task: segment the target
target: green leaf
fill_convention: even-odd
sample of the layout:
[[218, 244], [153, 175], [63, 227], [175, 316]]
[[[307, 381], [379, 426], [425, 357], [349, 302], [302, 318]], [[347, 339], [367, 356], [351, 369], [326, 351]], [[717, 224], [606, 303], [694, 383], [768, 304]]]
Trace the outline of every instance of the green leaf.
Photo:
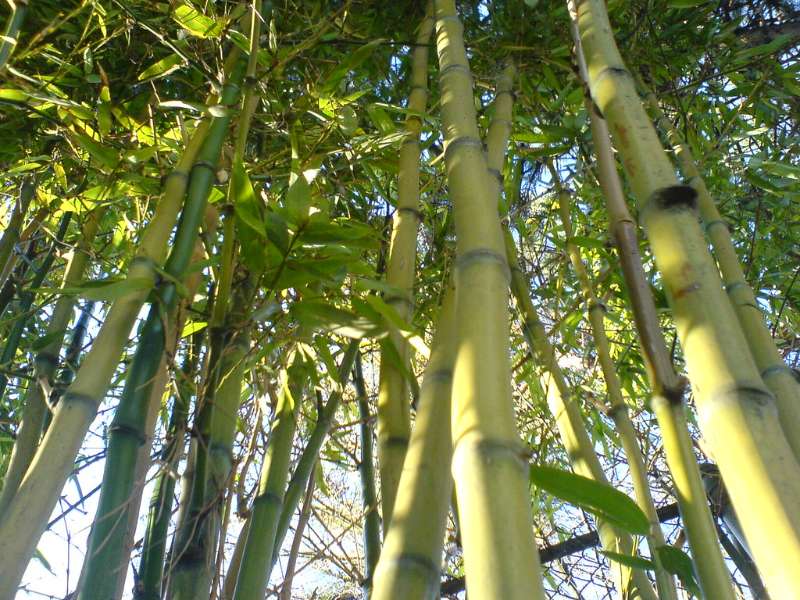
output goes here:
[[670, 6], [676, 8], [690, 8], [698, 6], [704, 4], [709, 0], [670, 0]]
[[611, 560], [632, 568], [651, 570], [655, 569], [654, 563], [650, 560], [642, 557], [601, 550], [600, 552]]
[[187, 337], [207, 327], [207, 322], [193, 321], [188, 321], [184, 326], [180, 337], [183, 338]]
[[55, 575], [55, 573], [52, 568], [51, 565], [42, 552], [38, 549], [36, 549], [34, 555], [34, 559], [38, 561], [44, 568], [52, 574]]
[[236, 216], [241, 221], [262, 237], [266, 236], [263, 219], [260, 212], [260, 206], [255, 194], [249, 178], [241, 161], [233, 165], [231, 185], [232, 199]]
[[221, 20], [214, 19], [203, 14], [187, 2], [183, 2], [174, 9], [172, 16], [177, 23], [191, 34], [197, 37], [204, 38], [214, 38], [219, 37], [223, 30], [223, 24]]
[[373, 321], [333, 306], [326, 302], [319, 300], [306, 300], [293, 304], [291, 311], [295, 318], [304, 325], [311, 328], [320, 328], [346, 337], [359, 338], [378, 335], [383, 330]]
[[311, 188], [303, 175], [301, 175], [296, 178], [287, 191], [285, 200], [290, 219], [297, 224], [302, 224], [308, 221], [309, 211], [311, 204]]
[[659, 560], [666, 571], [678, 577], [685, 588], [692, 594], [699, 598], [702, 597], [699, 587], [695, 578], [694, 568], [692, 560], [687, 554], [678, 549], [668, 545], [662, 545], [656, 549]]
[[635, 534], [647, 535], [649, 528], [649, 522], [646, 516], [630, 497], [606, 484], [602, 484], [582, 476], [550, 467], [530, 465], [530, 478], [532, 482], [560, 499], [579, 506], [592, 513], [600, 519], [606, 520]]
[[183, 60], [178, 54], [173, 53], [152, 64], [139, 74], [137, 81], [144, 81], [165, 76], [180, 68]]

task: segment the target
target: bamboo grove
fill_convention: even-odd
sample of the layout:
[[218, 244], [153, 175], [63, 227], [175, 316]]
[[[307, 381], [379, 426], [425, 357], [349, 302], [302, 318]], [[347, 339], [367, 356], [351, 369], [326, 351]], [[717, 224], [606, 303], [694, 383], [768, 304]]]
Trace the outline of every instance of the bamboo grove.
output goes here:
[[800, 598], [800, 134], [800, 5], [790, 0], [538, 0], [374, 2], [370, 0], [244, 1], [8, 0], [0, 55], [0, 598], [236, 600], [311, 598], [399, 598], [716, 600]]

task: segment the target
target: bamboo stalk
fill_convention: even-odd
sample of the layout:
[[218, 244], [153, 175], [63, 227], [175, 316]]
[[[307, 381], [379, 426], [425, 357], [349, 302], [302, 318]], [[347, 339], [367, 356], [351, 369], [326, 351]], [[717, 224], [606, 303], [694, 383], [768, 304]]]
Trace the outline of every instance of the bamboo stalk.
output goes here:
[[[48, 410], [47, 404], [49, 393], [53, 386], [59, 359], [60, 349], [64, 342], [64, 337], [77, 300], [76, 296], [64, 294], [58, 298], [48, 321], [48, 326], [43, 338], [52, 340], [37, 353], [34, 362], [34, 377], [25, 394], [22, 420], [13, 449], [0, 496], [0, 515], [6, 510], [26, 472], [38, 445]], [[77, 285], [83, 276], [90, 258], [90, 242], [94, 237], [105, 209], [100, 208], [91, 212], [87, 217], [66, 268], [61, 287], [68, 288]]]
[[423, 377], [415, 424], [413, 429], [396, 500], [394, 517], [387, 534], [375, 574], [373, 600], [388, 600], [398, 598], [408, 598], [436, 600], [439, 596], [443, 541], [446, 528], [452, 488], [452, 478], [449, 473], [452, 454], [450, 426], [452, 378], [458, 328], [455, 319], [455, 294], [452, 286], [448, 285], [440, 310], [428, 364]]
[[454, 365], [452, 419], [453, 449], [453, 472], [461, 517], [467, 587], [471, 596], [483, 599], [502, 598], [506, 600], [544, 598], [536, 546], [533, 537], [526, 454], [518, 436], [511, 396], [507, 308], [509, 275], [496, 203], [477, 126], [472, 81], [465, 49], [462, 29], [453, 0], [436, 0], [437, 49], [440, 67], [441, 104], [448, 186], [454, 209], [456, 236], [456, 320], [460, 324], [456, 358]]
[[[210, 125], [204, 121], [199, 126], [165, 185], [165, 191], [142, 237], [136, 256], [130, 266], [126, 280], [127, 290], [114, 301], [98, 334], [75, 379], [61, 399], [46, 434], [14, 499], [0, 520], [0, 599], [12, 598], [65, 481], [72, 470], [75, 456], [106, 392], [139, 311], [156, 279], [155, 266], [161, 263], [166, 250], [166, 244], [181, 206], [191, 168], [197, 173], [205, 173], [200, 179], [209, 180], [214, 174], [213, 163], [195, 161]], [[238, 92], [235, 85], [227, 84], [223, 92], [223, 104], [229, 104]], [[210, 120], [218, 131], [230, 119], [228, 114]]]
[[378, 511], [373, 450], [373, 430], [366, 386], [364, 380], [361, 358], [361, 354], [357, 354], [353, 374], [353, 379], [359, 411], [360, 425], [360, 457], [358, 466], [361, 484], [362, 503], [364, 508], [364, 521], [363, 530], [365, 562], [364, 576], [361, 584], [362, 588], [362, 599], [367, 600], [371, 597], [375, 570], [381, 550], [381, 540], [380, 519]]
[[[61, 218], [52, 243], [39, 264], [35, 269], [34, 274], [28, 287], [20, 292], [16, 308], [17, 316], [13, 326], [7, 335], [2, 353], [0, 353], [0, 365], [10, 365], [14, 359], [23, 335], [32, 315], [31, 310], [35, 296], [35, 290], [41, 287], [56, 257], [57, 250], [62, 243], [72, 216], [72, 212], [66, 212]], [[6, 372], [0, 372], [0, 402], [3, 399], [9, 378]]]
[[568, 256], [579, 283], [598, 358], [606, 386], [609, 404], [605, 413], [613, 419], [630, 472], [637, 503], [650, 522], [650, 532], [647, 538], [650, 554], [654, 563], [657, 588], [660, 600], [677, 600], [677, 592], [673, 578], [662, 566], [658, 550], [666, 545], [648, 482], [644, 458], [622, 392], [622, 387], [610, 349], [610, 344], [605, 325], [606, 308], [597, 296], [590, 276], [581, 256], [580, 250], [573, 240], [574, 234], [570, 212], [570, 195], [563, 187], [556, 169], [547, 162], [556, 191]]
[[[397, 209], [394, 214], [386, 268], [386, 282], [398, 291], [386, 295], [386, 302], [395, 308], [399, 316], [407, 322], [412, 318], [414, 306], [414, 282], [417, 246], [417, 233], [421, 219], [419, 189], [420, 155], [420, 138], [427, 101], [429, 46], [434, 26], [431, 2], [427, 2], [425, 15], [417, 33], [416, 44], [411, 54], [410, 91], [405, 127], [406, 131], [401, 147], [399, 161]], [[380, 361], [377, 419], [378, 453], [380, 476], [382, 514], [385, 534], [391, 518], [395, 495], [408, 445], [410, 428], [410, 408], [409, 391], [402, 365], [396, 363], [382, 350]], [[390, 333], [391, 339], [404, 365], [411, 355], [408, 344], [400, 334]]]
[[31, 202], [34, 196], [35, 188], [33, 180], [29, 178], [24, 178], [19, 189], [19, 194], [14, 206], [11, 216], [0, 241], [0, 271], [3, 275], [0, 278], [0, 289], [5, 285], [10, 270], [5, 267], [8, 264], [15, 246], [19, 240], [23, 222]]
[[296, 358], [294, 363], [283, 373], [281, 389], [266, 454], [262, 466], [258, 492], [254, 502], [233, 600], [260, 600], [264, 598], [269, 577], [279, 519], [282, 508], [290, 464], [290, 456], [296, 429], [296, 421], [306, 382], [305, 365]]
[[172, 515], [172, 506], [176, 482], [175, 473], [184, 451], [184, 437], [187, 425], [190, 401], [193, 391], [191, 381], [196, 371], [203, 331], [194, 334], [190, 348], [187, 349], [181, 375], [174, 398], [174, 403], [168, 426], [168, 438], [161, 454], [161, 461], [165, 464], [158, 476], [151, 496], [147, 527], [145, 532], [139, 569], [139, 584], [134, 591], [135, 600], [160, 600], [164, 573], [164, 560], [169, 523]]
[[[734, 592], [730, 576], [716, 539], [716, 529], [706, 499], [685, 416], [683, 383], [674, 371], [670, 355], [660, 324], [656, 308], [642, 264], [636, 226], [628, 210], [617, 171], [606, 122], [588, 98], [586, 103], [598, 167], [598, 177], [606, 203], [612, 236], [620, 257], [621, 267], [631, 301], [632, 309], [652, 391], [651, 404], [661, 429], [662, 442], [679, 504], [684, 527], [694, 559], [700, 586], [706, 597], [733, 600]], [[580, 74], [587, 86], [588, 76], [576, 23], [571, 24]]]
[[673, 147], [679, 168], [687, 182], [697, 193], [697, 205], [715, 256], [724, 285], [763, 381], [774, 395], [776, 400], [780, 424], [796, 458], [800, 458], [800, 383], [783, 359], [767, 326], [752, 289], [747, 281], [731, 237], [728, 225], [720, 214], [700, 172], [690, 147], [677, 128], [664, 114], [655, 95], [646, 89], [645, 100], [651, 113]]
[[[342, 388], [338, 387], [330, 396], [325, 406], [320, 412], [316, 423], [311, 433], [286, 490], [272, 557], [271, 569], [277, 559], [292, 518], [298, 506], [318, 458], [323, 445], [334, 422], [335, 416], [342, 399]], [[346, 382], [349, 373], [353, 370], [354, 362], [358, 353], [359, 340], [352, 340], [345, 349], [338, 370], [339, 382]]]
[[800, 570], [800, 468], [779, 424], [774, 396], [765, 387], [732, 307], [725, 294], [694, 209], [696, 190], [680, 184], [636, 93], [634, 82], [616, 48], [604, 3], [600, 0], [581, 0], [576, 3], [578, 26], [586, 56], [592, 96], [607, 120], [640, 207], [655, 259], [663, 278], [692, 381], [701, 427], [720, 469], [771, 596], [790, 597], [795, 591], [794, 573]]
[[[165, 268], [168, 278], [163, 281], [157, 292], [158, 298], [152, 305], [141, 331], [139, 343], [127, 376], [123, 393], [110, 427], [109, 444], [100, 499], [91, 535], [84, 582], [78, 600], [104, 599], [113, 595], [115, 580], [108, 576], [108, 571], [128, 567], [120, 564], [127, 524], [125, 517], [135, 483], [135, 475], [138, 450], [148, 437], [146, 426], [151, 393], [164, 353], [169, 329], [173, 326], [178, 303], [178, 289], [175, 282], [182, 279], [192, 257], [201, 221], [206, 211], [206, 203], [215, 175], [215, 168], [229, 127], [230, 115], [213, 121], [203, 147], [198, 154], [198, 163], [210, 165], [206, 168], [193, 170], [187, 193], [187, 198]], [[232, 105], [238, 97], [238, 87], [228, 86], [222, 97], [222, 103]]]

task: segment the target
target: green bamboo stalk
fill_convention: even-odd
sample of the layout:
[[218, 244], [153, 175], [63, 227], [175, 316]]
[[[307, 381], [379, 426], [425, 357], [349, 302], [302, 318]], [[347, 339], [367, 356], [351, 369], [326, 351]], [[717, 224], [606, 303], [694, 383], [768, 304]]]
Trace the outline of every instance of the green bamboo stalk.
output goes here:
[[232, 468], [232, 447], [235, 436], [238, 410], [242, 397], [242, 384], [247, 367], [246, 359], [250, 349], [251, 322], [248, 315], [254, 291], [253, 276], [248, 273], [240, 273], [241, 281], [237, 283], [225, 323], [219, 330], [210, 330], [212, 354], [201, 407], [195, 423], [199, 441], [189, 495], [183, 495], [182, 505], [186, 505], [173, 542], [172, 561], [169, 585], [171, 597], [175, 600], [200, 600], [208, 597], [213, 576], [212, 572], [221, 525], [221, 511]]
[[290, 464], [291, 452], [297, 424], [297, 416], [302, 399], [307, 377], [306, 366], [296, 357], [293, 364], [283, 373], [280, 392], [265, 458], [262, 466], [258, 492], [254, 502], [241, 565], [239, 569], [234, 596], [234, 600], [260, 600], [264, 598], [269, 577], [278, 523], [282, 508]]
[[13, 598], [18, 584], [62, 488], [72, 468], [83, 438], [91, 423], [107, 390], [138, 313], [157, 277], [156, 266], [162, 262], [167, 242], [182, 204], [190, 169], [196, 166], [196, 171], [211, 171], [211, 165], [194, 162], [207, 133], [208, 122], [203, 122], [198, 127], [175, 168], [167, 179], [163, 196], [142, 237], [136, 256], [129, 267], [125, 291], [114, 301], [92, 346], [74, 380], [59, 402], [47, 432], [15, 497], [0, 518], [0, 599]]
[[[598, 177], [606, 202], [612, 236], [620, 257], [622, 271], [631, 301], [632, 309], [652, 391], [651, 406], [659, 423], [667, 463], [672, 476], [683, 522], [697, 571], [700, 586], [707, 598], [731, 600], [735, 597], [731, 579], [716, 539], [716, 529], [704, 494], [702, 482], [686, 420], [683, 398], [684, 384], [674, 370], [640, 255], [636, 225], [628, 210], [616, 166], [606, 123], [594, 104], [587, 98], [586, 103], [598, 167]], [[580, 75], [587, 87], [588, 75], [576, 23], [572, 20], [571, 25]]]
[[4, 274], [0, 279], [0, 289], [5, 283], [10, 270], [5, 268], [11, 257], [15, 246], [19, 241], [22, 228], [22, 224], [31, 202], [34, 196], [35, 188], [33, 180], [29, 178], [24, 178], [20, 186], [19, 195], [15, 203], [11, 216], [0, 241], [0, 273]]
[[640, 201], [642, 219], [648, 234], [655, 259], [664, 281], [694, 389], [701, 429], [718, 464], [753, 553], [771, 596], [790, 597], [797, 586], [792, 575], [800, 569], [800, 467], [781, 428], [774, 397], [765, 387], [709, 251], [695, 211], [696, 190], [680, 184], [638, 97], [633, 79], [622, 61], [612, 35], [604, 3], [600, 0], [576, 1], [578, 26], [586, 57], [592, 96], [607, 120], [636, 197]]
[[356, 357], [353, 379], [359, 411], [360, 424], [359, 428], [361, 441], [359, 462], [358, 466], [361, 484], [362, 502], [364, 509], [364, 517], [363, 532], [365, 561], [364, 577], [361, 583], [362, 589], [362, 599], [367, 600], [371, 597], [375, 570], [381, 550], [381, 542], [380, 519], [378, 512], [373, 449], [373, 431], [367, 391], [363, 375], [361, 356], [359, 352]]
[[[575, 396], [558, 364], [555, 349], [549, 340], [529, 294], [529, 283], [519, 264], [513, 238], [510, 231], [506, 230], [505, 237], [508, 258], [512, 273], [511, 288], [523, 321], [523, 334], [543, 372], [541, 376], [542, 386], [546, 391], [548, 405], [557, 425], [562, 442], [570, 459], [572, 469], [578, 474], [604, 484], [610, 485], [603, 470], [583, 421]], [[632, 569], [620, 563], [612, 566], [616, 586], [622, 597], [646, 600], [656, 600], [656, 596], [645, 573], [638, 569]], [[607, 551], [629, 555], [633, 553], [633, 542], [630, 535], [598, 517], [597, 528], [602, 547]]]
[[415, 423], [396, 499], [394, 516], [389, 528], [375, 573], [373, 600], [388, 600], [398, 598], [410, 598], [435, 600], [439, 598], [442, 551], [452, 490], [452, 478], [449, 472], [452, 454], [452, 441], [450, 427], [452, 378], [458, 328], [455, 318], [455, 291], [448, 284], [442, 304], [429, 360], [423, 378]]
[[[34, 377], [26, 392], [23, 402], [22, 420], [13, 449], [8, 469], [3, 482], [3, 488], [0, 497], [0, 515], [7, 508], [26, 472], [38, 445], [48, 410], [47, 404], [49, 392], [53, 386], [59, 361], [60, 350], [63, 344], [65, 334], [77, 300], [76, 296], [66, 294], [59, 297], [52, 311], [43, 339], [51, 340], [36, 355], [34, 361]], [[98, 208], [87, 215], [78, 240], [69, 259], [61, 287], [67, 288], [77, 285], [83, 276], [90, 258], [90, 241], [94, 238], [105, 208]]]
[[[127, 376], [122, 396], [110, 428], [109, 444], [100, 499], [93, 527], [87, 558], [88, 566], [78, 600], [104, 600], [113, 594], [115, 580], [108, 576], [109, 571], [128, 567], [119, 563], [127, 524], [126, 511], [134, 485], [135, 466], [139, 447], [143, 444], [148, 434], [145, 430], [151, 392], [154, 380], [163, 356], [167, 337], [166, 331], [174, 320], [178, 301], [178, 289], [174, 282], [182, 279], [192, 256], [201, 221], [205, 213], [207, 199], [215, 178], [216, 166], [230, 122], [230, 114], [212, 121], [205, 143], [198, 154], [198, 163], [207, 167], [193, 170], [187, 192], [187, 198], [165, 270], [169, 278], [163, 281], [141, 331], [139, 343]], [[221, 98], [222, 105], [231, 106], [238, 100], [238, 75], [234, 73]]]
[[437, 0], [435, 13], [440, 74], [441, 107], [448, 185], [454, 209], [456, 236], [456, 321], [460, 323], [458, 349], [454, 365], [452, 418], [453, 449], [453, 472], [462, 522], [465, 569], [469, 594], [480, 599], [544, 598], [537, 551], [533, 536], [526, 454], [517, 434], [510, 387], [508, 300], [509, 273], [494, 191], [488, 176], [487, 165], [477, 127], [472, 80], [454, 0]]
[[[411, 53], [410, 92], [405, 126], [406, 132], [400, 151], [399, 161], [397, 209], [394, 214], [386, 268], [386, 282], [398, 291], [386, 295], [386, 300], [404, 320], [410, 321], [414, 308], [414, 282], [417, 246], [417, 233], [421, 218], [419, 204], [420, 138], [427, 101], [429, 46], [434, 24], [431, 2], [428, 2], [423, 20], [418, 30], [415, 47]], [[380, 362], [377, 419], [378, 453], [380, 476], [382, 514], [385, 534], [391, 518], [395, 495], [409, 442], [410, 422], [409, 388], [402, 368], [382, 350]], [[405, 338], [393, 332], [390, 337], [405, 365], [410, 356], [410, 350]]]
[[679, 168], [687, 182], [697, 193], [697, 205], [721, 273], [722, 280], [763, 381], [774, 395], [776, 400], [780, 424], [796, 458], [800, 459], [800, 382], [785, 363], [766, 324], [752, 289], [747, 281], [731, 237], [728, 225], [720, 214], [700, 172], [690, 147], [672, 121], [665, 116], [655, 95], [642, 85], [646, 91], [645, 98], [649, 110], [673, 147]]
[[187, 349], [167, 430], [167, 442], [161, 452], [161, 460], [164, 465], [156, 480], [149, 505], [148, 520], [143, 542], [139, 568], [139, 584], [134, 591], [134, 600], [160, 600], [164, 573], [164, 559], [166, 551], [166, 543], [176, 483], [175, 473], [184, 451], [184, 440], [189, 412], [190, 400], [194, 393], [192, 382], [198, 366], [198, 357], [204, 331], [202, 330], [193, 335], [191, 345]]
[[630, 472], [637, 503], [650, 522], [650, 530], [647, 540], [655, 570], [657, 589], [660, 600], [677, 600], [677, 593], [673, 577], [664, 569], [659, 556], [659, 549], [666, 545], [647, 478], [645, 460], [622, 393], [622, 387], [611, 352], [605, 324], [606, 308], [597, 296], [590, 276], [581, 256], [580, 248], [575, 244], [570, 212], [570, 195], [562, 185], [558, 173], [549, 160], [547, 164], [556, 190], [568, 256], [579, 283], [598, 358], [606, 386], [609, 404], [605, 412], [613, 419]]
[[[2, 353], [0, 353], [0, 366], [10, 366], [16, 354], [23, 335], [32, 316], [31, 308], [35, 298], [35, 290], [41, 287], [56, 257], [57, 250], [63, 241], [73, 213], [67, 212], [61, 218], [53, 241], [39, 264], [35, 269], [34, 275], [29, 284], [20, 294], [16, 308], [17, 316], [11, 329], [6, 338]], [[10, 378], [3, 370], [0, 374], [0, 402], [3, 398]]]
[[[342, 399], [342, 390], [340, 386], [330, 396], [325, 406], [320, 413], [292, 476], [284, 496], [283, 507], [276, 536], [271, 568], [273, 568], [277, 559], [292, 518], [295, 513], [306, 488], [307, 482], [313, 471], [324, 443], [335, 421], [335, 416]], [[345, 382], [354, 365], [360, 342], [359, 340], [352, 340], [345, 349], [338, 370], [339, 382]]]
[[28, 0], [10, 0], [12, 11], [10, 15], [3, 35], [0, 39], [0, 73], [4, 70], [12, 53], [17, 45], [19, 36], [28, 8]]
[[[21, 251], [12, 253], [0, 271], [0, 280], [5, 282], [0, 288], [0, 317], [3, 316], [9, 304], [13, 299], [17, 290], [25, 275], [35, 255], [36, 240], [32, 240], [33, 235], [37, 232], [51, 211], [49, 207], [42, 207], [37, 211], [29, 224], [18, 237], [16, 244]], [[20, 255], [24, 252], [28, 258], [18, 265]]]

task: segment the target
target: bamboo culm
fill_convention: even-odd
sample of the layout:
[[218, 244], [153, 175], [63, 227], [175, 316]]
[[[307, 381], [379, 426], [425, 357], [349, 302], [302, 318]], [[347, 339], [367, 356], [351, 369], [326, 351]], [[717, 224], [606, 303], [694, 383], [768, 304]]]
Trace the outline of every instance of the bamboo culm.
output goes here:
[[468, 593], [475, 598], [513, 600], [545, 597], [533, 534], [526, 455], [517, 433], [510, 386], [508, 299], [509, 274], [494, 191], [488, 178], [487, 165], [477, 126], [473, 85], [463, 38], [463, 31], [453, 0], [437, 0], [435, 4], [437, 49], [440, 69], [441, 108], [448, 187], [453, 205], [456, 235], [455, 285], [456, 289], [456, 321], [461, 324], [454, 367], [452, 417], [453, 455], [452, 469], [460, 512]]
[[304, 392], [307, 375], [305, 365], [296, 361], [284, 374], [266, 453], [262, 466], [258, 492], [254, 500], [241, 565], [239, 569], [234, 596], [234, 600], [261, 600], [266, 593], [279, 519], [283, 505], [290, 464], [290, 456], [297, 424], [297, 416]]
[[[131, 289], [114, 301], [92, 346], [74, 380], [61, 398], [46, 434], [16, 495], [0, 519], [0, 557], [0, 600], [13, 598], [20, 580], [64, 484], [72, 468], [83, 439], [102, 401], [141, 307], [157, 279], [156, 266], [162, 262], [169, 236], [175, 224], [186, 190], [190, 170], [207, 133], [209, 122], [203, 120], [196, 130], [178, 163], [166, 181], [163, 197], [143, 234], [137, 253], [129, 268], [126, 280]], [[236, 93], [236, 86], [227, 85], [227, 95]], [[229, 120], [228, 115], [210, 120]], [[207, 165], [198, 170], [210, 170]]]
[[[685, 416], [684, 383], [675, 373], [640, 254], [636, 225], [628, 210], [617, 171], [607, 125], [591, 99], [587, 98], [586, 104], [598, 168], [598, 179], [603, 192], [610, 221], [611, 233], [620, 258], [621, 269], [626, 285], [652, 391], [651, 405], [660, 426], [667, 464], [673, 480], [684, 527], [695, 562], [699, 584], [706, 597], [733, 600], [735, 596], [730, 575], [716, 539], [714, 522], [704, 495], [701, 478]], [[573, 19], [571, 25], [580, 75], [588, 87], [588, 76], [576, 23]]]
[[[0, 497], [0, 515], [4, 512], [14, 495], [25, 474], [38, 445], [48, 411], [49, 393], [53, 387], [64, 337], [77, 300], [75, 296], [66, 294], [59, 297], [54, 307], [43, 339], [52, 340], [37, 353], [34, 360], [34, 377], [24, 395], [22, 420], [14, 445], [8, 469], [3, 482], [3, 488]], [[62, 282], [62, 288], [68, 288], [78, 284], [88, 264], [90, 256], [89, 240], [94, 238], [105, 209], [101, 208], [93, 211], [88, 215], [80, 233], [80, 238], [73, 249]]]
[[359, 411], [360, 423], [359, 427], [360, 447], [360, 454], [358, 467], [361, 485], [362, 502], [364, 509], [364, 524], [363, 529], [365, 564], [363, 581], [361, 585], [363, 600], [369, 600], [372, 594], [375, 570], [381, 550], [381, 532], [380, 517], [378, 512], [375, 471], [374, 464], [372, 415], [370, 411], [366, 386], [364, 378], [360, 352], [356, 357], [355, 366], [353, 372], [353, 379]]
[[655, 95], [649, 89], [646, 93], [646, 102], [659, 127], [663, 130], [674, 149], [679, 168], [686, 180], [697, 192], [697, 205], [721, 273], [723, 283], [763, 380], [775, 397], [781, 426], [796, 456], [800, 461], [800, 382], [782, 358], [767, 326], [752, 289], [747, 281], [732, 240], [728, 224], [721, 216], [698, 168], [690, 147], [677, 128], [664, 114]]
[[800, 569], [800, 466], [781, 428], [774, 396], [765, 386], [711, 256], [695, 210], [697, 191], [680, 183], [637, 94], [633, 78], [625, 67], [614, 40], [603, 0], [581, 0], [575, 3], [578, 27], [585, 54], [592, 96], [608, 123], [633, 190], [674, 317], [696, 399], [700, 427], [717, 462], [757, 564], [763, 574], [769, 593], [776, 597], [791, 597], [796, 586], [793, 575]]
[[447, 285], [437, 322], [429, 360], [423, 378], [414, 428], [412, 429], [409, 448], [397, 493], [394, 516], [385, 539], [376, 571], [372, 600], [389, 600], [397, 598], [410, 598], [432, 600], [439, 598], [442, 551], [452, 490], [452, 478], [449, 473], [452, 454], [452, 443], [450, 426], [452, 379], [458, 327], [455, 318], [455, 295], [452, 285]]
[[[397, 209], [394, 214], [386, 268], [386, 283], [398, 290], [386, 295], [386, 302], [395, 308], [401, 318], [410, 322], [414, 305], [414, 278], [416, 265], [417, 235], [421, 217], [419, 190], [420, 156], [420, 138], [428, 93], [428, 77], [429, 45], [434, 26], [432, 8], [429, 1], [411, 56], [410, 92], [405, 128], [405, 136], [401, 145], [399, 161]], [[391, 517], [394, 498], [403, 467], [410, 431], [410, 402], [407, 375], [386, 352], [381, 351], [377, 416], [378, 458], [380, 475], [382, 515], [385, 532]], [[398, 334], [392, 333], [391, 338], [403, 363], [407, 362], [410, 355], [408, 343]]]

